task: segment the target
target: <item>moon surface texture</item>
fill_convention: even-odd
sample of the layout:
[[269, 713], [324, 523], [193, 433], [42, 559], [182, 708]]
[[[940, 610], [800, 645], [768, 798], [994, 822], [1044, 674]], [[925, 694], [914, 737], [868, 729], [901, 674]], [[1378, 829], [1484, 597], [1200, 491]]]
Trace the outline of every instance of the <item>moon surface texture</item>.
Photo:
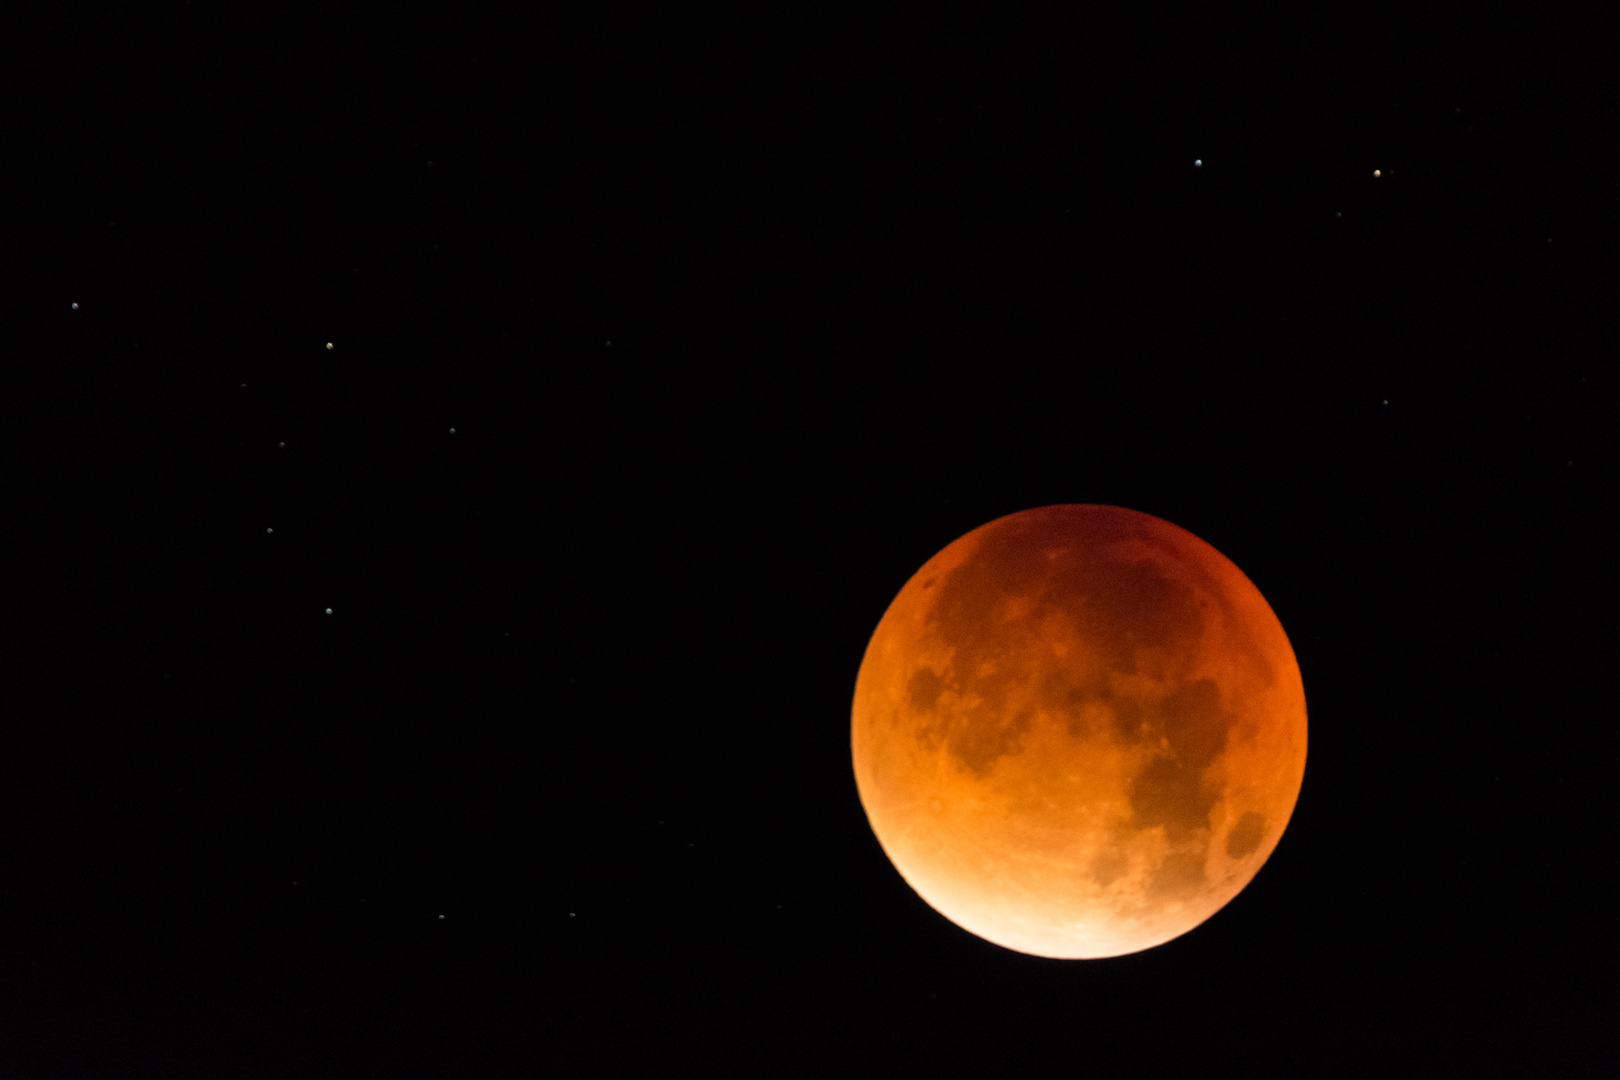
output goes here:
[[902, 588], [873, 633], [857, 677], [851, 728], [858, 793], [879, 842], [899, 872], [925, 901], [960, 927], [1012, 950], [1052, 958], [1095, 958], [1127, 954], [1164, 943], [1198, 926], [1240, 892], [1269, 857], [1290, 819], [1303, 778], [1308, 728], [1301, 674], [1287, 635], [1261, 593], [1233, 563], [1188, 531], [1144, 513], [1103, 505], [1058, 505], [1019, 512], [976, 528], [935, 555]]

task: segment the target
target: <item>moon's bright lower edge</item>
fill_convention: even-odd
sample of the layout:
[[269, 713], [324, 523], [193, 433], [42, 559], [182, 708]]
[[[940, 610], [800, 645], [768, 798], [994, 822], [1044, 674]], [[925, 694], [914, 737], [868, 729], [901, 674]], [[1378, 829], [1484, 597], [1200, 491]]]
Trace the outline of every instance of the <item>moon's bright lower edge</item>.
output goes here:
[[1044, 957], [1091, 958], [1126, 954], [1164, 943], [1198, 926], [1239, 893], [1271, 854], [1293, 814], [1306, 758], [1306, 711], [1298, 664], [1284, 630], [1256, 586], [1214, 548], [1169, 522], [1125, 508], [1077, 504], [1038, 508], [1000, 518], [966, 534], [935, 555], [902, 587], [871, 637], [856, 680], [851, 741], [858, 792], [878, 841], [901, 875], [927, 903], [960, 927], [1004, 947]]

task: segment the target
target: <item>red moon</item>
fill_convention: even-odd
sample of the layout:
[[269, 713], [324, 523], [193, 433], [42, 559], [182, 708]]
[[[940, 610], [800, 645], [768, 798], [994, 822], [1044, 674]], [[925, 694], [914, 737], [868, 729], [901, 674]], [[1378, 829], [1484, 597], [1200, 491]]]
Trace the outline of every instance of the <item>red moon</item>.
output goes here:
[[1191, 533], [1145, 513], [1103, 505], [1058, 505], [1015, 513], [972, 530], [936, 554], [903, 587], [878, 623], [857, 673], [851, 747], [859, 796], [880, 844], [903, 878], [936, 910], [966, 930], [1012, 950], [1052, 958], [1098, 958], [1132, 953], [1164, 943], [1200, 925], [1241, 891], [1270, 856], [1290, 819], [1303, 778], [1308, 734], [1299, 664], [1283, 628], [1260, 592], [1232, 562]]

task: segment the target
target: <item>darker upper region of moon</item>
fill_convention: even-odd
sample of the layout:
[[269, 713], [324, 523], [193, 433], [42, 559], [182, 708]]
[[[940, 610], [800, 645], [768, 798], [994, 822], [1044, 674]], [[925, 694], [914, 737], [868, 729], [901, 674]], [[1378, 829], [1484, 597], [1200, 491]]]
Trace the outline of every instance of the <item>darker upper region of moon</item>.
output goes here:
[[[1117, 540], [1138, 539], [1182, 567], [1187, 558], [1168, 549], [1158, 520], [1115, 508], [1070, 506], [1027, 511], [987, 526], [975, 552], [942, 581], [926, 619], [927, 633], [951, 650], [952, 660], [942, 673], [923, 666], [912, 674], [908, 687], [909, 705], [928, 719], [917, 735], [930, 750], [942, 745], [961, 768], [986, 776], [1003, 757], [1019, 753], [1035, 711], [1026, 696], [1019, 709], [1008, 708], [1012, 697], [1034, 688], [1039, 709], [1068, 718], [1068, 731], [1079, 740], [1105, 736], [1126, 744], [1164, 747], [1128, 783], [1134, 827], [1163, 827], [1173, 840], [1206, 828], [1218, 794], [1205, 783], [1206, 768], [1224, 751], [1234, 719], [1212, 680], [1188, 680], [1147, 697], [1116, 692], [1109, 673], [1134, 674], [1146, 651], [1170, 654], [1197, 649], [1208, 616], [1197, 591], [1164, 573], [1154, 558], [1127, 559], [1106, 554]], [[1036, 639], [1045, 618], [1059, 613], [1073, 624], [1087, 655], [1062, 661]], [[1169, 869], [1160, 891], [1171, 895], [1187, 888], [1186, 875]], [[1002, 605], [1014, 599], [1026, 605], [1020, 620], [1005, 622]], [[1221, 589], [1212, 581], [1202, 593], [1221, 604]]]

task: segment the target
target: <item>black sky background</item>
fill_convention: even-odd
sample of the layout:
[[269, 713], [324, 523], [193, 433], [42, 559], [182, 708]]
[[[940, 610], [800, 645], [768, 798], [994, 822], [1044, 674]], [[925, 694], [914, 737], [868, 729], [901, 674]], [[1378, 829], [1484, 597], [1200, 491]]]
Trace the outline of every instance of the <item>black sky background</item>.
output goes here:
[[[0, 766], [0, 1073], [8, 1077], [1106, 1075], [1242, 1070], [1253, 1075], [1610, 1075], [1616, 1063], [1611, 791], [1617, 303], [1614, 24], [1587, 7], [1433, 4], [863, 8], [824, 6], [367, 11], [186, 4], [60, 4], [2, 16], [5, 237], [7, 573]], [[904, 580], [941, 546], [995, 516], [1055, 502], [1109, 502], [1163, 516], [1217, 546], [1260, 586], [1296, 646], [1311, 714], [1311, 754], [1294, 822], [1256, 881], [1204, 927], [1146, 954], [1082, 964], [1037, 960], [981, 942], [934, 914], [893, 872], [863, 819], [848, 761], [848, 705], [865, 640]]]

